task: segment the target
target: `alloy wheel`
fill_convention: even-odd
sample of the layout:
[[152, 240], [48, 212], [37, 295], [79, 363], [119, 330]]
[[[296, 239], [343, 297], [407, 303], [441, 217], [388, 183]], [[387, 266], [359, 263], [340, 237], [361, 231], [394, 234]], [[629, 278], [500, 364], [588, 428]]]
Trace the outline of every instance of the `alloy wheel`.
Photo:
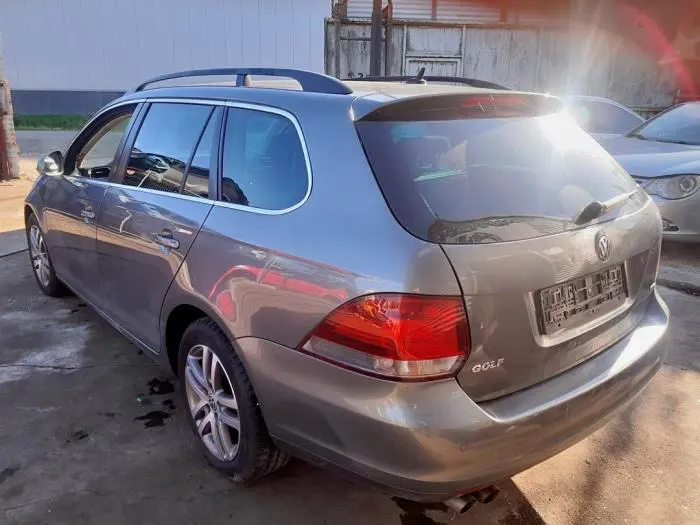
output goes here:
[[188, 353], [185, 370], [185, 382], [187, 398], [191, 415], [194, 420], [198, 434], [210, 452], [220, 461], [231, 461], [236, 457], [239, 448], [241, 427], [237, 401], [230, 379], [220, 360], [213, 350], [207, 346], [199, 344], [191, 348]]
[[30, 253], [33, 269], [40, 283], [45, 287], [49, 287], [51, 274], [50, 273], [51, 268], [45, 243], [41, 232], [35, 224], [30, 227], [29, 244]]

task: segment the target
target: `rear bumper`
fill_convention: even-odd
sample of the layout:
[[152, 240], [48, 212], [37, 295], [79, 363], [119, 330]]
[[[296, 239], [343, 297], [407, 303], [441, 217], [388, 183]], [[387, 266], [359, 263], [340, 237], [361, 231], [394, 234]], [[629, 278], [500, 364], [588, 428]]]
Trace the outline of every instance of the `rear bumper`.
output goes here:
[[665, 349], [662, 339], [668, 323], [668, 312], [661, 299], [653, 293], [644, 319], [632, 333], [605, 351], [568, 371], [532, 387], [491, 401], [477, 404], [464, 393], [454, 379], [424, 383], [396, 383], [367, 377], [345, 370], [264, 340], [245, 338], [236, 341], [257, 393], [267, 425], [276, 441], [309, 459], [341, 468], [372, 482], [390, 493], [417, 500], [430, 501], [443, 500], [472, 488], [488, 484], [526, 469], [565, 449], [600, 427], [619, 409], [634, 399], [659, 369], [665, 357]]

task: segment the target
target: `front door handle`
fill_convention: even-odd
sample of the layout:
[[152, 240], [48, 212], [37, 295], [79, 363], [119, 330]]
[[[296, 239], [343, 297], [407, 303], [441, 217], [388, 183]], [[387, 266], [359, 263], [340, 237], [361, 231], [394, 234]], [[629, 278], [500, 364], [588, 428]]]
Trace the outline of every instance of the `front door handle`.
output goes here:
[[173, 249], [178, 249], [180, 245], [179, 241], [173, 237], [172, 231], [165, 229], [160, 233], [155, 236], [155, 241], [159, 244], [165, 247]]

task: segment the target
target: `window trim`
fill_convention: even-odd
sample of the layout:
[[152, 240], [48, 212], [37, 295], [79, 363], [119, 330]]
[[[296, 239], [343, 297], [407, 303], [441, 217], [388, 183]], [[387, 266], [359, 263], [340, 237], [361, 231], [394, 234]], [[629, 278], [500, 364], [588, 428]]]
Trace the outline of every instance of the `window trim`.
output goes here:
[[[213, 108], [208, 125], [211, 119], [218, 119], [218, 124], [213, 140], [212, 149], [210, 153], [210, 160], [208, 182], [208, 197], [205, 199], [213, 201], [211, 196], [217, 194], [218, 189], [218, 185], [217, 181], [219, 172], [218, 159], [220, 145], [220, 136], [225, 113], [225, 108], [217, 103]], [[198, 140], [197, 148], [198, 148], [207, 126], [205, 126]], [[190, 167], [188, 163], [188, 174]], [[183, 179], [186, 183], [187, 178]], [[181, 193], [184, 195], [184, 189]], [[194, 152], [196, 155], [196, 148]]]
[[145, 101], [140, 104], [139, 112], [136, 119], [134, 119], [119, 153], [119, 160], [117, 164], [117, 168], [114, 172], [110, 174], [109, 183], [123, 185], [122, 182], [131, 149], [133, 146], [136, 137], [148, 112], [150, 104]]
[[[192, 163], [199, 148], [202, 139], [213, 117], [215, 112], [218, 108], [214, 106], [211, 106], [209, 113], [202, 129], [195, 142], [194, 147], [187, 161], [184, 173], [182, 179], [179, 191], [178, 193], [183, 194], [186, 186], [186, 182], [191, 168]], [[207, 179], [207, 192], [209, 192], [209, 176]], [[209, 170], [211, 174], [211, 155], [210, 153]]]
[[307, 190], [304, 196], [297, 204], [282, 210], [270, 210], [223, 202], [218, 199], [218, 194], [221, 186], [224, 130], [225, 120], [228, 115], [228, 111], [222, 117], [219, 132], [218, 148], [215, 169], [216, 173], [209, 176], [215, 175], [214, 187], [210, 184], [210, 193], [213, 189], [217, 199], [190, 196], [179, 193], [168, 193], [156, 190], [126, 185], [113, 179], [111, 174], [109, 181], [97, 180], [90, 180], [101, 185], [123, 187], [134, 191], [138, 191], [198, 202], [203, 202], [218, 207], [229, 208], [261, 215], [282, 215], [295, 210], [304, 205], [311, 195], [313, 178], [310, 158], [305, 138], [299, 122], [294, 114], [286, 110], [272, 106], [261, 104], [212, 99], [155, 97], [131, 99], [112, 104], [96, 115], [87, 123], [68, 148], [69, 150], [75, 141], [87, 128], [113, 110], [124, 105], [137, 105], [135, 112], [136, 118], [132, 118], [131, 124], [125, 136], [126, 140], [120, 145], [122, 151], [118, 151], [119, 161], [115, 174], [120, 174], [119, 179], [122, 179], [121, 174], [125, 168], [131, 146], [146, 114], [145, 109], [152, 103], [170, 103], [193, 104], [245, 109], [274, 113], [285, 117], [291, 121], [295, 128], [301, 144], [307, 170]]

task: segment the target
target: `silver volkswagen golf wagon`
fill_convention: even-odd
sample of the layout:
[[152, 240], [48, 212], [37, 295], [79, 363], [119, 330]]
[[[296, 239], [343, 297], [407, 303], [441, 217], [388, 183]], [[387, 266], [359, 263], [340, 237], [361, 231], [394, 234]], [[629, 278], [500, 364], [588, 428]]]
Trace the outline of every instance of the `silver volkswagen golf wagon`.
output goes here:
[[[562, 111], [559, 99], [465, 79], [449, 86], [424, 79], [343, 82], [314, 72], [255, 69], [195, 70], [152, 79], [100, 110], [63, 153], [54, 152], [39, 160], [40, 175], [26, 201], [26, 224], [32, 265], [40, 289], [51, 297], [74, 291], [123, 334], [177, 374], [194, 433], [208, 461], [236, 480], [252, 480], [281, 467], [291, 455], [355, 475], [397, 496], [420, 501], [466, 502], [467, 495], [550, 457], [591, 433], [635, 397], [657, 372], [666, 354], [662, 339], [669, 315], [655, 288], [662, 232], [658, 208], [615, 161]], [[235, 79], [235, 84], [192, 83], [194, 78], [216, 75]], [[288, 84], [265, 76], [291, 77], [297, 89], [286, 89]]]

